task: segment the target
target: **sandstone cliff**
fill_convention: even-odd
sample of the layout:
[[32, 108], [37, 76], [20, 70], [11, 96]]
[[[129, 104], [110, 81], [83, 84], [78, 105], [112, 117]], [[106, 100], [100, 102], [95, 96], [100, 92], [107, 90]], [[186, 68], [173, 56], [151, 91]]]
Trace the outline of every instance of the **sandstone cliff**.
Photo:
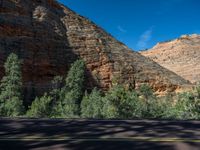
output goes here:
[[162, 66], [174, 72], [180, 76], [193, 83], [199, 82], [200, 80], [200, 35], [194, 34], [192, 35], [184, 35], [177, 39], [171, 41], [159, 43], [156, 46], [151, 49], [147, 51], [141, 52], [141, 54], [148, 57], [158, 63]]
[[52, 0], [1, 0], [0, 3], [0, 79], [3, 75], [3, 64], [6, 58], [11, 52], [16, 52], [23, 61], [23, 78], [26, 100], [42, 93], [49, 88], [51, 79], [57, 75], [66, 75], [71, 63], [80, 57], [86, 61], [88, 70], [86, 86], [87, 88], [97, 86], [104, 89], [107, 89], [111, 87], [113, 78], [117, 79], [118, 81], [134, 88], [143, 83], [149, 83], [155, 90], [159, 92], [174, 91], [189, 83], [185, 80], [174, 73], [162, 67], [156, 63], [138, 53], [131, 50], [123, 44], [116, 40], [102, 29], [87, 19], [79, 15], [62, 5]]

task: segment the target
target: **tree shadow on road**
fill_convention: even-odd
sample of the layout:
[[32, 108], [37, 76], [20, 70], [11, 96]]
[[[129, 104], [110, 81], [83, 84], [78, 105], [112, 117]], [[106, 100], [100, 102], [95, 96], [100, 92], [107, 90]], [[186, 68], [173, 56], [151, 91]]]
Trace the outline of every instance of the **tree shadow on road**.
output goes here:
[[[17, 138], [17, 141], [0, 141], [0, 148], [13, 149], [13, 148], [22, 149], [70, 149], [74, 150], [85, 149], [90, 150], [95, 149], [109, 149], [107, 150], [115, 149], [119, 150], [128, 149], [160, 149], [164, 150], [166, 149], [173, 150], [182, 148], [187, 149], [198, 149], [200, 144], [196, 142], [192, 142], [191, 139], [199, 139], [200, 135], [199, 129], [200, 125], [200, 122], [194, 121], [167, 121], [163, 120], [159, 121], [141, 120], [134, 121], [128, 120], [118, 120], [116, 121], [112, 120], [108, 121], [102, 120], [48, 120], [41, 119], [29, 120], [23, 119], [9, 120], [5, 120], [1, 119], [0, 122], [0, 138], [6, 137]], [[164, 138], [168, 139], [171, 138], [186, 139], [190, 139], [190, 142], [186, 140], [181, 142], [172, 141], [164, 142], [159, 142], [159, 140]], [[25, 141], [24, 139], [32, 137], [35, 138], [41, 138], [41, 142], [40, 140]], [[156, 138], [155, 143], [147, 140], [152, 138], [152, 139]], [[140, 137], [145, 137], [145, 140], [141, 140]], [[45, 141], [42, 139], [46, 139]], [[84, 140], [89, 139], [91, 140]]]

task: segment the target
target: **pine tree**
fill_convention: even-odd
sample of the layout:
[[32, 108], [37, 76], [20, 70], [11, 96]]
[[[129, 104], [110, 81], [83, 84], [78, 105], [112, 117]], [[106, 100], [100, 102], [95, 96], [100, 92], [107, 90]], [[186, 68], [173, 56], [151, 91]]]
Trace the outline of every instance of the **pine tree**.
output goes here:
[[53, 81], [52, 82], [53, 87], [51, 91], [40, 98], [36, 98], [36, 99], [32, 104], [29, 111], [28, 111], [27, 115], [31, 117], [47, 117], [56, 118], [60, 117], [67, 118], [74, 118], [79, 116], [80, 110], [80, 102], [83, 94], [82, 92], [84, 77], [84, 72], [85, 66], [83, 60], [79, 60], [74, 63], [70, 69], [70, 70], [66, 79], [66, 82], [63, 88], [62, 85], [62, 78], [60, 77], [55, 77]]
[[4, 65], [5, 71], [5, 75], [2, 79], [0, 85], [0, 115], [3, 116], [8, 116], [13, 117], [17, 116], [22, 115], [24, 110], [22, 98], [22, 82], [21, 67], [21, 63], [16, 54], [12, 53], [11, 53], [7, 59], [7, 60]]
[[103, 102], [102, 100], [103, 96], [102, 98], [101, 93], [102, 92], [98, 91], [95, 87], [92, 92], [90, 93], [92, 94], [88, 94], [86, 93], [81, 103], [81, 116], [84, 118], [94, 118], [98, 119], [102, 118], [102, 114]]
[[72, 66], [69, 71], [66, 80], [66, 84], [64, 88], [62, 90], [62, 100], [63, 116], [69, 118], [75, 118], [79, 116], [80, 114], [80, 105], [83, 94], [84, 73], [85, 71], [85, 64], [83, 60], [77, 60]]
[[45, 92], [44, 96], [43, 96], [40, 98], [36, 98], [33, 102], [30, 108], [27, 112], [27, 116], [30, 117], [35, 117], [39, 118], [50, 117], [51, 113], [51, 109], [52, 109], [51, 107], [52, 97], [47, 95]]
[[54, 118], [61, 117], [62, 111], [60, 95], [61, 91], [62, 81], [62, 77], [58, 76], [56, 76], [52, 81], [52, 88], [50, 92], [46, 93], [41, 97], [39, 98], [37, 97], [33, 102], [30, 108], [27, 112], [27, 116], [30, 117], [41, 117]]
[[61, 91], [63, 82], [63, 78], [61, 76], [57, 76], [53, 78], [52, 84], [53, 86], [51, 92], [50, 90], [50, 95], [52, 98], [52, 100], [50, 104], [52, 109], [51, 112], [51, 113], [50, 117], [55, 118], [63, 117], [62, 116], [62, 106]]

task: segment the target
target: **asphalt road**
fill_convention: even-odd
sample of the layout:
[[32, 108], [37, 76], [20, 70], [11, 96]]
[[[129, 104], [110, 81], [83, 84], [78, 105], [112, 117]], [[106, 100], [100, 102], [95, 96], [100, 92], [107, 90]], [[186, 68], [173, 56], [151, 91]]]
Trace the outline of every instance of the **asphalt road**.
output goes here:
[[39, 150], [47, 149], [49, 150], [53, 149], [60, 150], [108, 150], [156, 150], [200, 150], [200, 121], [171, 121], [139, 120], [69, 120], [30, 119], [8, 119], [4, 118], [0, 120], [0, 150], [6, 150], [10, 149], [17, 150], [26, 150], [30, 149]]

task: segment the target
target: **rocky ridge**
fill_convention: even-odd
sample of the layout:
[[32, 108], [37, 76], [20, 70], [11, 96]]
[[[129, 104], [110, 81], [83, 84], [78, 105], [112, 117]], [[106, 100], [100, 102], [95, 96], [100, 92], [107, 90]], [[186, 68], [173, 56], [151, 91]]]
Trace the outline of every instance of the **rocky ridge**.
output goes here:
[[193, 35], [183, 35], [179, 38], [174, 40], [159, 43], [151, 49], [146, 51], [142, 51], [141, 54], [149, 58], [158, 63], [162, 66], [174, 72], [185, 79], [191, 81], [189, 82], [195, 83], [200, 82], [200, 35], [196, 34], [191, 34]]

